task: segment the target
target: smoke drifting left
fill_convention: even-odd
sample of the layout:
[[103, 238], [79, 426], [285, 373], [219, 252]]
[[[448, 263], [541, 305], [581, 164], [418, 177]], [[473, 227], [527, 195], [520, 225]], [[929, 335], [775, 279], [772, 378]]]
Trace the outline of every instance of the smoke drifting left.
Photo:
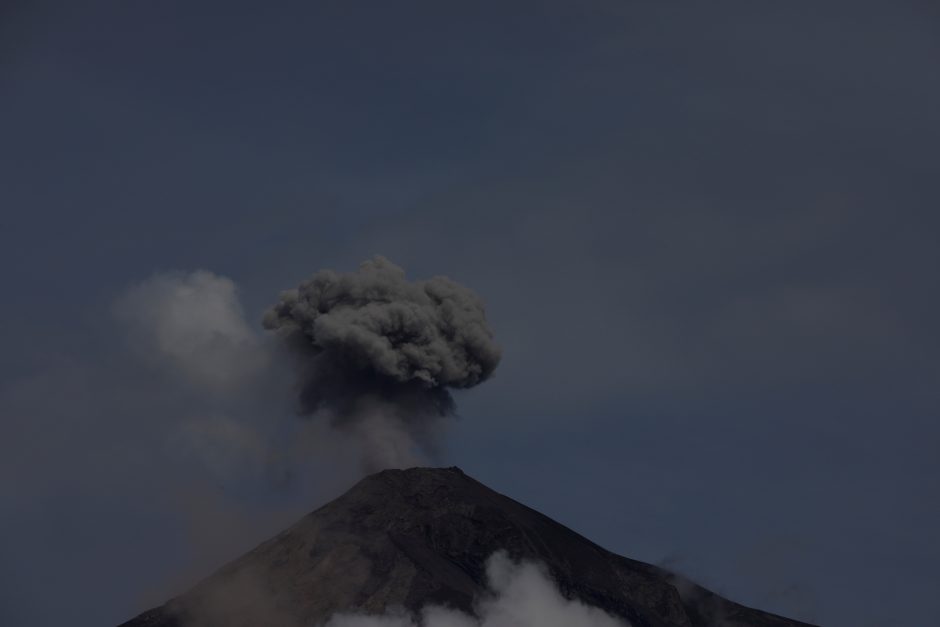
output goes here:
[[[213, 467], [232, 467], [258, 465], [252, 460], [291, 457], [313, 449], [312, 457], [323, 457], [323, 451], [352, 445], [360, 452], [362, 471], [423, 465], [432, 454], [445, 417], [455, 412], [451, 389], [474, 387], [491, 376], [501, 359], [480, 298], [469, 289], [443, 277], [410, 282], [402, 269], [378, 255], [352, 272], [319, 271], [296, 288], [285, 291], [263, 317], [266, 336], [245, 319], [234, 281], [206, 271], [157, 275], [129, 289], [116, 303], [115, 312], [137, 353], [182, 385], [190, 404], [180, 410], [188, 415], [180, 433], [203, 451]], [[298, 414], [322, 423], [298, 430], [284, 453], [271, 446], [281, 430], [274, 420], [292, 405]], [[330, 433], [342, 435], [341, 441], [330, 441]]]

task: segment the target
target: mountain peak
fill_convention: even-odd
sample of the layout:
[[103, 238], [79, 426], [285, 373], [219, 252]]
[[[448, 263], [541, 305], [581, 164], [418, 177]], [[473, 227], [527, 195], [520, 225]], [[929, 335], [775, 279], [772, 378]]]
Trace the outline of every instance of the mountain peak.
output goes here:
[[702, 627], [720, 624], [726, 627], [796, 627], [801, 623], [738, 605], [661, 568], [615, 555], [540, 513], [486, 487], [455, 467], [385, 470], [364, 478], [340, 497], [300, 519], [297, 523], [229, 564], [181, 596], [124, 624], [122, 627], [245, 627], [257, 625], [295, 627], [321, 625], [337, 612], [381, 613], [398, 608], [413, 613], [428, 605], [442, 605], [474, 614], [477, 600], [487, 589], [486, 562], [494, 553], [501, 552], [516, 560], [539, 562], [566, 598], [575, 599], [628, 621], [635, 627]]

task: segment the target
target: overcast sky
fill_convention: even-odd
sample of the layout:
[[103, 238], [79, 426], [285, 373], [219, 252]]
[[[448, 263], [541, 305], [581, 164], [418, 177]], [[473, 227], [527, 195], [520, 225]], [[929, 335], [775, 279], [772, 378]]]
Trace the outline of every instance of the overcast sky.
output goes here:
[[445, 274], [480, 293], [504, 354], [493, 380], [457, 396], [460, 411], [437, 457], [623, 555], [673, 568], [738, 602], [830, 627], [924, 627], [940, 616], [940, 332], [940, 246], [940, 10], [930, 1], [709, 2], [634, 0], [554, 0], [246, 2], [231, 0], [13, 0], [0, 6], [0, 425], [0, 624], [14, 626], [99, 627], [118, 623], [167, 598], [351, 485], [357, 475], [321, 424], [276, 464], [253, 448], [218, 449], [213, 436], [263, 424], [268, 439], [291, 438], [288, 403], [238, 389], [173, 371], [126, 319], [130, 295], [199, 276], [223, 302], [232, 335], [261, 343], [260, 315], [280, 293], [321, 268], [349, 270], [378, 252], [419, 278]]

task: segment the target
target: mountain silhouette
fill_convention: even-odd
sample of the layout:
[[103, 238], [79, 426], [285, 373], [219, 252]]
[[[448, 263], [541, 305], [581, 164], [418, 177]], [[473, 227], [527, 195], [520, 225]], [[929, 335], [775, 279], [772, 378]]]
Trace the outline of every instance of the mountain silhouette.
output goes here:
[[513, 559], [541, 563], [562, 595], [628, 621], [634, 627], [797, 627], [803, 623], [739, 605], [662, 568], [613, 554], [538, 512], [492, 490], [456, 469], [415, 468], [406, 470], [385, 470], [362, 480], [342, 496], [300, 519], [297, 523], [227, 565], [185, 593], [125, 623], [121, 627], [310, 627], [321, 625], [337, 612], [378, 614], [393, 610], [416, 612], [428, 605], [443, 605], [473, 614], [476, 600], [487, 591], [486, 559], [500, 550]]

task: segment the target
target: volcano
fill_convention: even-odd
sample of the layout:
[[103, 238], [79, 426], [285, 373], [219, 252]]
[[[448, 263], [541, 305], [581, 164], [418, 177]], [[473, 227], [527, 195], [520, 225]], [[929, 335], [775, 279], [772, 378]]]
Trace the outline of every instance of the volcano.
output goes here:
[[662, 568], [613, 554], [538, 512], [492, 490], [456, 469], [415, 468], [406, 470], [385, 470], [362, 480], [342, 496], [300, 519], [296, 524], [227, 565], [185, 593], [125, 623], [119, 627], [315, 627], [337, 613], [381, 614], [393, 610], [415, 614], [428, 605], [445, 606], [474, 615], [478, 599], [487, 593], [487, 558], [502, 551], [513, 560], [539, 562], [565, 598], [579, 601], [639, 627], [790, 627], [808, 625], [737, 604]]

